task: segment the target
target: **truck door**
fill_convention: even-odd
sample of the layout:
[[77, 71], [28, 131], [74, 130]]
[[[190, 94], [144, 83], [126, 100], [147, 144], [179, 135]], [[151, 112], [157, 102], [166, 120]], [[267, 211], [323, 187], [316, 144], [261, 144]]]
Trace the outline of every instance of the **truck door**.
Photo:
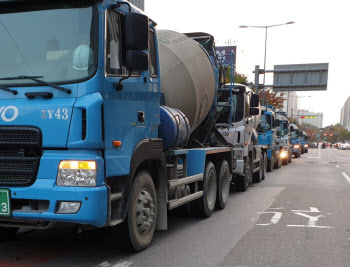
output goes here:
[[[143, 139], [158, 137], [159, 114], [160, 88], [158, 80], [159, 72], [157, 66], [157, 52], [156, 39], [154, 29], [150, 30], [148, 49], [141, 51], [149, 53], [150, 65], [147, 71], [129, 73], [125, 66], [126, 53], [124, 40], [126, 34], [134, 34], [126, 31], [125, 15], [114, 9], [110, 9], [106, 11], [105, 38], [105, 78], [103, 84], [104, 112], [105, 154], [106, 168], [106, 176], [112, 176], [127, 175], [129, 171], [131, 157], [136, 144]], [[118, 148], [113, 145], [113, 141], [120, 141]], [[122, 87], [116, 86], [122, 83]]]

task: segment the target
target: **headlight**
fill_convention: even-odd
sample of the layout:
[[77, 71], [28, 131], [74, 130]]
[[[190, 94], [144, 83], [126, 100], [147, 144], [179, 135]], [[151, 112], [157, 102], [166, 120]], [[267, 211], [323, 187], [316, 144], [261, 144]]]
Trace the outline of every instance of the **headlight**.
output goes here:
[[59, 168], [57, 178], [57, 186], [85, 186], [87, 187], [92, 186], [96, 186], [96, 161], [60, 161]]
[[298, 145], [294, 145], [295, 150], [296, 149], [299, 149], [301, 147]]
[[305, 143], [304, 147], [308, 147], [310, 145], [306, 144]]
[[283, 158], [286, 158], [287, 157], [287, 153], [284, 151], [282, 151], [280, 155], [282, 159]]
[[242, 160], [243, 158], [242, 153], [244, 152], [240, 150], [237, 151], [235, 151], [234, 155], [234, 159], [238, 160]]

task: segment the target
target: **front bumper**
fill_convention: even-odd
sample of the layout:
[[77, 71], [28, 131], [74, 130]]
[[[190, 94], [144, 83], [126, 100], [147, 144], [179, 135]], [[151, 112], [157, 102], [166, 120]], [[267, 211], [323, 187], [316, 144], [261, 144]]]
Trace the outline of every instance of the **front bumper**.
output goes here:
[[244, 175], [244, 161], [243, 159], [241, 160], [236, 160], [236, 168], [231, 172], [235, 175], [242, 175], [240, 176]]
[[[11, 195], [12, 217], [0, 217], [0, 221], [20, 220], [39, 221], [47, 221], [94, 225], [97, 227], [101, 227], [107, 224], [108, 204], [108, 190], [104, 183], [103, 159], [99, 155], [98, 151], [45, 151], [41, 159], [37, 178], [31, 186], [25, 187], [0, 187], [10, 189]], [[71, 160], [95, 160], [98, 166], [97, 179], [97, 187], [79, 187], [57, 186], [56, 181], [57, 172], [59, 161], [68, 159]], [[82, 203], [79, 210], [76, 214], [57, 214], [57, 209], [59, 201], [78, 202]], [[40, 203], [36, 205], [31, 205], [34, 203]]]

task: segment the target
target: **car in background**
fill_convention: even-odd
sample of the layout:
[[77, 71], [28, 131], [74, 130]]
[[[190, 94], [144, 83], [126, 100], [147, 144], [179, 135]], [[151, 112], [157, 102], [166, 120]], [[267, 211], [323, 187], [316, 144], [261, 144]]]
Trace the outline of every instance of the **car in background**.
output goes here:
[[350, 143], [340, 143], [339, 145], [339, 149], [342, 150], [350, 150]]

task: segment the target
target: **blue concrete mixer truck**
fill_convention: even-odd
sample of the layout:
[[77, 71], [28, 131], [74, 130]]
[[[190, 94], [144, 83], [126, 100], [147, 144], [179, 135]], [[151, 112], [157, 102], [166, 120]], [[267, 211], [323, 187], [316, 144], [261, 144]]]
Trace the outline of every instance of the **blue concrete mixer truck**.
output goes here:
[[272, 105], [266, 105], [261, 107], [261, 115], [259, 123], [257, 127], [258, 137], [258, 142], [262, 149], [263, 153], [265, 153], [267, 158], [267, 162], [266, 169], [267, 172], [271, 172], [275, 168], [280, 168], [282, 165], [281, 151], [279, 144], [277, 140], [276, 126], [276, 115]]
[[218, 113], [217, 101], [223, 82], [223, 71], [215, 53], [213, 36], [205, 33], [182, 34], [171, 31], [156, 31], [156, 23], [127, 1], [64, 0], [60, 1], [20, 0], [0, 1], [0, 44], [0, 238], [11, 237], [22, 227], [44, 229], [56, 225], [76, 225], [79, 230], [95, 227], [117, 226], [122, 246], [131, 250], [140, 251], [148, 247], [156, 229], [163, 230], [167, 229], [167, 211], [184, 205], [200, 216], [209, 218], [215, 207], [222, 210], [227, 203], [232, 172], [236, 165], [233, 148], [214, 127], [218, 118], [227, 107], [221, 107]]
[[291, 138], [292, 148], [292, 152], [295, 158], [299, 158], [301, 156], [302, 152], [302, 148], [301, 139], [300, 134], [301, 136], [301, 131], [297, 125], [293, 124], [290, 125]]

